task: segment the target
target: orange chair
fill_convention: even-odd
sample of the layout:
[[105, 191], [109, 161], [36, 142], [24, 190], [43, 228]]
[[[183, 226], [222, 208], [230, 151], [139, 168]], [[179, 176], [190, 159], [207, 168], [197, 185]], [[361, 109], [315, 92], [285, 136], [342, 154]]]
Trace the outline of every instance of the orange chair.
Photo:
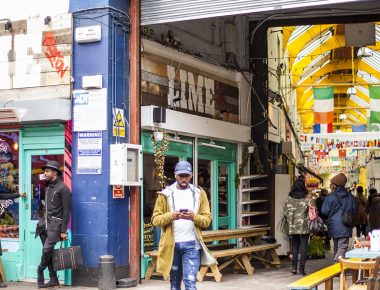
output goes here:
[[351, 285], [352, 286], [347, 287], [346, 281], [346, 274], [347, 270], [357, 271], [361, 270], [362, 271], [369, 271], [371, 274], [375, 268], [376, 261], [375, 260], [371, 261], [354, 261], [340, 258], [339, 261], [341, 269], [340, 280], [340, 290], [367, 290], [367, 285], [366, 281], [362, 282], [356, 282]]

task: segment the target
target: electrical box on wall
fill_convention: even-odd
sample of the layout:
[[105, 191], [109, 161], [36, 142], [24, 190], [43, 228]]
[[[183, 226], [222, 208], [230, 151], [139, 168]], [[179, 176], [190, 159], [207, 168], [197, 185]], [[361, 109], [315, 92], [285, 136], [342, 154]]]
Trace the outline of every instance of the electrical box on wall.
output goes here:
[[137, 186], [142, 186], [142, 145], [130, 144], [123, 143], [121, 144], [110, 144], [110, 185]]

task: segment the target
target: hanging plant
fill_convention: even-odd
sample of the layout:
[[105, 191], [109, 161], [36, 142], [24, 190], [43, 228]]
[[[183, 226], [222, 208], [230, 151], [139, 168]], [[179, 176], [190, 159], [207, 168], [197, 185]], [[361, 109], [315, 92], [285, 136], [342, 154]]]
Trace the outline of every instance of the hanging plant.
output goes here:
[[253, 156], [257, 171], [258, 174], [263, 174], [264, 170], [263, 166], [259, 157], [259, 152], [257, 144], [253, 141], [249, 139], [249, 142], [244, 144], [242, 152], [242, 162], [239, 166], [239, 168], [235, 178], [235, 182], [236, 188], [239, 186], [240, 180], [240, 176], [244, 175], [244, 170], [248, 163], [250, 155], [250, 151], [253, 146]]
[[160, 185], [162, 188], [166, 187], [168, 179], [165, 175], [164, 169], [165, 161], [165, 155], [168, 150], [169, 146], [169, 139], [170, 137], [168, 133], [162, 130], [163, 134], [163, 139], [159, 141], [155, 139], [154, 134], [152, 132], [151, 139], [153, 145], [154, 153], [154, 161], [156, 165], [156, 174], [158, 178]]

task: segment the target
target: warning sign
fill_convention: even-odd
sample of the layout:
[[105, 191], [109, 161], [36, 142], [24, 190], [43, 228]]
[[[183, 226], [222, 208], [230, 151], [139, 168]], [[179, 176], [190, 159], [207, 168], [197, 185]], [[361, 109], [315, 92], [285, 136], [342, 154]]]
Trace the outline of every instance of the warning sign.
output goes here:
[[123, 109], [115, 108], [114, 107], [113, 120], [113, 136], [124, 137], [125, 137], [125, 126], [124, 111]]
[[116, 198], [124, 198], [124, 187], [121, 185], [113, 185], [113, 196], [114, 200]]

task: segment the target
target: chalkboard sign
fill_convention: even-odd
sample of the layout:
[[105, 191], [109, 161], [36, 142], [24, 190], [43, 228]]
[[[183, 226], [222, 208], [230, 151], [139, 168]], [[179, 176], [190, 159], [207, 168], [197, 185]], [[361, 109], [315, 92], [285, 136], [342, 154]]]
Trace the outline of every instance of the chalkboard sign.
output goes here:
[[144, 252], [146, 252], [154, 250], [154, 238], [153, 225], [149, 222], [150, 223], [145, 223], [144, 221]]

